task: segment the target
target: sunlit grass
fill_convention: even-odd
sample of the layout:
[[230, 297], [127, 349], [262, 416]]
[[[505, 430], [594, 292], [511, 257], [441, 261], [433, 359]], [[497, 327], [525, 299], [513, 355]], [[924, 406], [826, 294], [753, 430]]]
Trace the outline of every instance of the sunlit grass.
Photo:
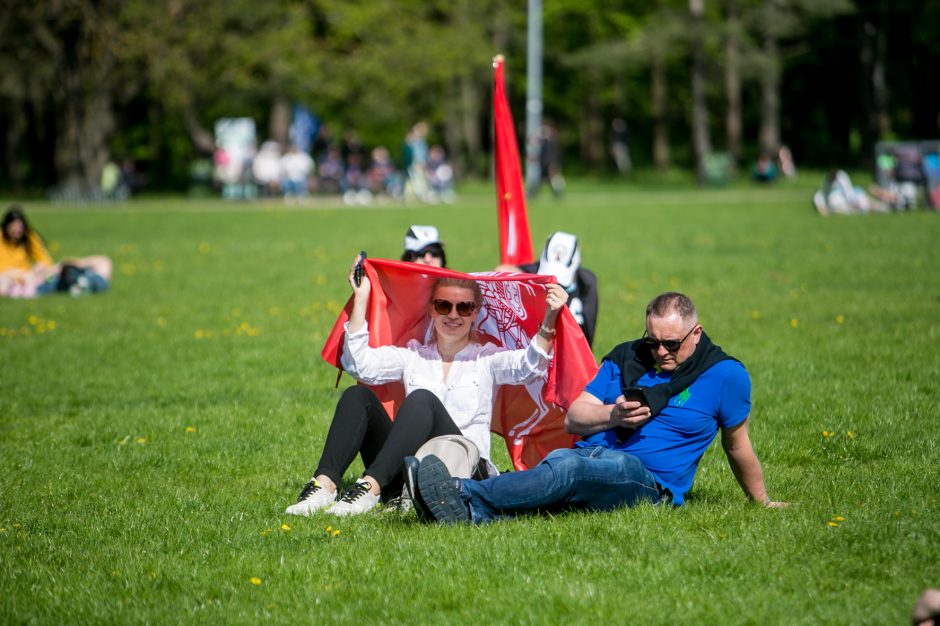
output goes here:
[[[578, 233], [585, 263], [599, 275], [601, 308], [595, 345], [596, 356], [642, 332], [644, 304], [662, 290], [690, 293], [713, 340], [748, 365], [755, 389], [751, 431], [773, 496], [795, 503], [785, 512], [748, 506], [717, 447], [708, 451], [685, 510], [646, 507], [609, 514], [574, 514], [470, 528], [428, 527], [389, 512], [355, 519], [293, 518], [282, 514], [314, 467], [336, 399], [335, 371], [320, 361], [319, 350], [349, 291], [344, 278], [355, 252], [396, 259], [409, 224], [433, 223], [440, 227], [453, 268], [487, 270], [499, 262], [492, 189], [474, 186], [456, 206], [351, 208], [319, 198], [309, 207], [153, 200], [109, 206], [26, 205], [34, 223], [61, 255], [104, 253], [116, 262], [113, 290], [102, 296], [0, 302], [0, 340], [5, 388], [0, 400], [0, 555], [1, 623], [458, 623], [903, 623], [922, 588], [940, 584], [938, 405], [940, 390], [940, 214], [926, 213], [821, 219], [811, 208], [806, 185], [712, 189], [618, 188], [575, 181], [558, 202], [545, 192], [529, 206], [536, 247], [555, 229]], [[503, 446], [495, 445], [498, 466], [510, 465]]]

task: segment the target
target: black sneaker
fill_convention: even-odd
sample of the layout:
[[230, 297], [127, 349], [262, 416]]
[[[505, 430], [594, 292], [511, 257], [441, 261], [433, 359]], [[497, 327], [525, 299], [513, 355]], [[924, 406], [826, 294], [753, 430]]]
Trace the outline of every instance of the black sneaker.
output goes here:
[[440, 522], [449, 524], [458, 523], [466, 523], [471, 521], [469, 509], [462, 499], [453, 479], [444, 463], [436, 456], [432, 454], [424, 458], [420, 463], [417, 475], [418, 491], [421, 499], [427, 506], [434, 519]]
[[409, 497], [420, 521], [432, 521], [435, 519], [427, 505], [422, 498], [417, 485], [420, 462], [415, 456], [405, 456], [403, 463], [404, 491], [403, 496]]

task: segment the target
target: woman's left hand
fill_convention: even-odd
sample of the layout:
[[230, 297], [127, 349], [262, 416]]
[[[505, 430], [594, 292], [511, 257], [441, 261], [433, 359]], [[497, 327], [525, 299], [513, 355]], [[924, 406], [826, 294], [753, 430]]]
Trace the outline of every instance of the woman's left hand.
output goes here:
[[559, 284], [551, 284], [547, 286], [546, 301], [547, 306], [546, 313], [546, 319], [548, 319], [548, 313], [554, 313], [553, 318], [557, 315], [560, 310], [568, 301], [568, 294]]

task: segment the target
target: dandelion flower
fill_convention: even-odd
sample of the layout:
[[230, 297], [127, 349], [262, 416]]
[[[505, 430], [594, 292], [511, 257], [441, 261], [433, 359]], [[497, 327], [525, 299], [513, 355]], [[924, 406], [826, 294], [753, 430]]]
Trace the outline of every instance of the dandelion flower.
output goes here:
[[145, 444], [146, 442], [146, 438], [144, 437], [139, 437], [136, 439], [136, 443], [141, 444]]
[[823, 432], [822, 430], [822, 436], [826, 438], [827, 438], [831, 437], [834, 433], [831, 431], [824, 430]]
[[262, 584], [262, 580], [258, 577], [250, 577], [249, 582], [253, 585], [260, 585]]
[[56, 322], [53, 320], [49, 320], [47, 323], [47, 327], [51, 332], [51, 330], [55, 330], [56, 326]]
[[834, 516], [832, 519], [837, 522], [841, 522], [845, 521], [845, 518], [841, 516]]
[[790, 320], [790, 324], [791, 328], [797, 328], [799, 324], [799, 320], [797, 318], [793, 318]]
[[844, 315], [840, 314], [838, 315], [837, 315], [835, 319], [836, 323], [840, 325], [844, 324], [845, 320], [845, 319]]
[[281, 530], [288, 532], [292, 529], [285, 523], [282, 523], [281, 528]]
[[332, 531], [332, 536], [335, 537], [339, 535], [340, 534], [340, 530], [338, 529], [336, 529]]
[[761, 318], [761, 313], [760, 311], [755, 309], [756, 310], [752, 310], [751, 315], [752, 320], [760, 320]]
[[196, 432], [196, 428], [193, 426], [187, 426], [185, 430], [187, 433], [191, 433]]
[[332, 531], [332, 527], [330, 526], [328, 526], [323, 530], [328, 533]]
[[853, 439], [856, 437], [856, 433], [853, 431], [847, 431], [846, 434], [848, 438]]
[[203, 241], [199, 245], [199, 253], [203, 255], [207, 254], [209, 252], [210, 248], [210, 247], [208, 243]]
[[37, 316], [35, 315], [30, 315], [27, 320], [30, 325], [36, 325], [39, 321]]
[[833, 521], [829, 521], [828, 524], [831, 527], [838, 527], [838, 523]]

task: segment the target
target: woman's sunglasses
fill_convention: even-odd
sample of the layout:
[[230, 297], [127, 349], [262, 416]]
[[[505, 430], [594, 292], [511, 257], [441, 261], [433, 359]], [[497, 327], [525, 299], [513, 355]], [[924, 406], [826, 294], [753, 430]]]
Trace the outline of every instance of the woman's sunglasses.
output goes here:
[[652, 351], [656, 351], [661, 344], [668, 352], [674, 352], [678, 351], [682, 344], [692, 333], [699, 325], [695, 325], [682, 339], [674, 339], [658, 340], [648, 336], [646, 336], [644, 332], [643, 343]]
[[476, 306], [475, 302], [467, 301], [454, 303], [450, 301], [441, 299], [436, 299], [432, 301], [435, 312], [440, 315], [445, 316], [449, 314], [455, 306], [459, 316], [464, 317], [468, 317], [472, 315]]

